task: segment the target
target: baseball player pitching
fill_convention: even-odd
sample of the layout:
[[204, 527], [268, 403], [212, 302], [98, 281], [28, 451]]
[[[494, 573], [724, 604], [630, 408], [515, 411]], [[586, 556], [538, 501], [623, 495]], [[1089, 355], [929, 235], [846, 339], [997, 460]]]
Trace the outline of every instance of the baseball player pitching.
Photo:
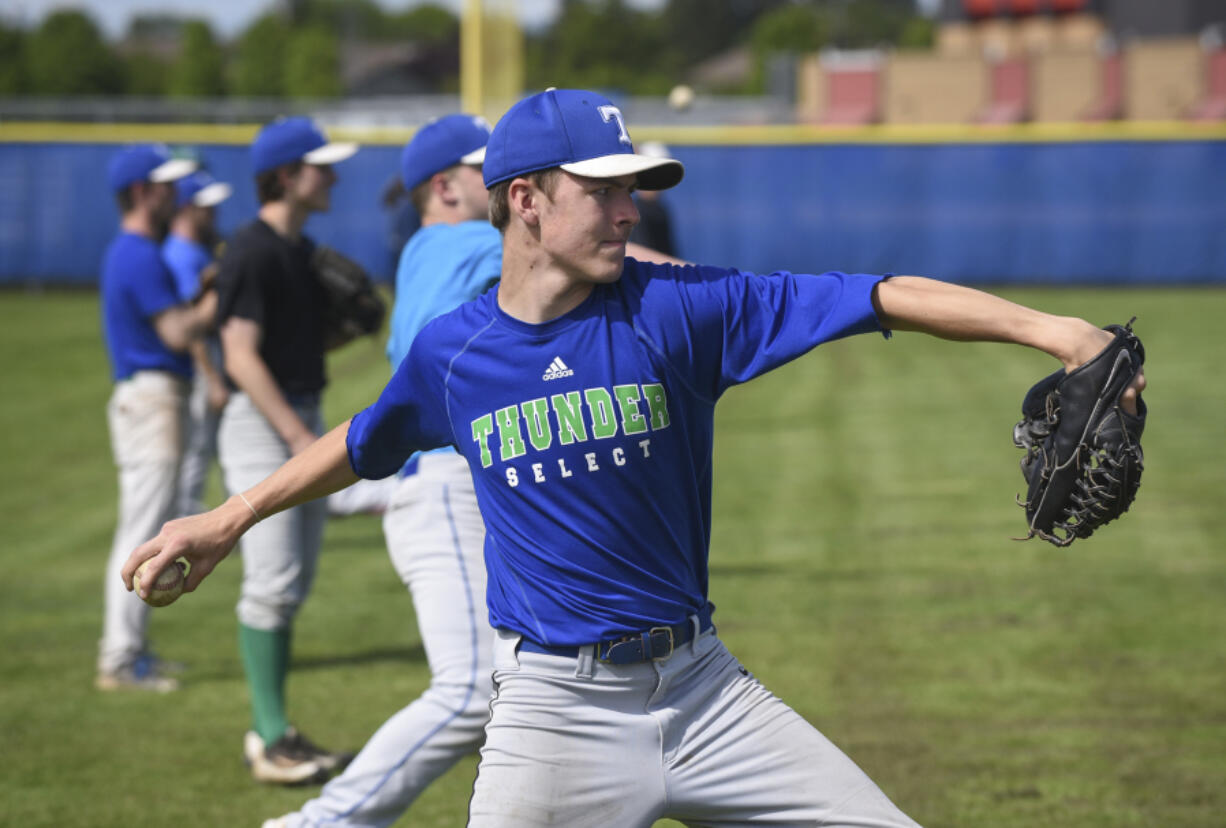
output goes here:
[[[319, 496], [355, 479], [392, 474], [414, 450], [451, 445], [467, 460], [486, 527], [488, 617], [495, 631], [492, 710], [469, 808], [470, 826], [647, 826], [666, 816], [693, 825], [915, 826], [849, 758], [758, 681], [720, 642], [707, 592], [714, 406], [724, 392], [833, 339], [868, 332], [919, 331], [949, 339], [1006, 341], [1037, 347], [1072, 369], [1100, 351], [1111, 336], [1086, 321], [1041, 313], [974, 290], [925, 279], [838, 273], [760, 275], [713, 267], [648, 264], [625, 256], [625, 240], [637, 219], [632, 190], [674, 186], [684, 175], [680, 162], [636, 154], [619, 109], [601, 95], [581, 90], [549, 90], [514, 105], [492, 131], [483, 168], [494, 224], [502, 233], [503, 275], [497, 288], [425, 325], [378, 400], [242, 495], [263, 516]], [[257, 518], [237, 494], [210, 513], [170, 523], [131, 554], [122, 574], [128, 587], [138, 564], [154, 557], [153, 576], [181, 554], [193, 563], [186, 590], [195, 589]], [[1143, 379], [1139, 376], [1123, 401], [1132, 405]]]

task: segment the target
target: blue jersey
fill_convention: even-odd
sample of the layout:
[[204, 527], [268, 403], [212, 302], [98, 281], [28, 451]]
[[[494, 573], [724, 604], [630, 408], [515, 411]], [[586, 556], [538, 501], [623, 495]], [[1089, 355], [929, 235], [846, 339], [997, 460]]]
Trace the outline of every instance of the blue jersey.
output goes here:
[[110, 243], [104, 257], [101, 278], [101, 297], [104, 334], [112, 366], [112, 375], [115, 380], [122, 380], [141, 370], [159, 370], [190, 376], [192, 372], [190, 356], [170, 350], [159, 337], [152, 322], [155, 316], [182, 301], [173, 277], [163, 261], [157, 243], [152, 239], [134, 233], [122, 233]]
[[354, 417], [347, 440], [351, 465], [360, 476], [378, 478], [393, 472], [414, 449], [453, 444], [468, 460], [485, 524], [490, 622], [547, 645], [581, 645], [657, 625], [676, 623], [706, 606], [714, 407], [722, 392], [799, 356], [820, 343], [855, 333], [881, 330], [870, 299], [879, 277], [841, 274], [761, 276], [717, 268], [656, 266], [628, 259], [619, 282], [597, 286], [578, 308], [544, 324], [527, 324], [500, 310], [495, 289], [426, 325], [376, 403]]
[[455, 225], [433, 224], [418, 230], [409, 240], [401, 254], [395, 283], [396, 299], [391, 317], [387, 354], [393, 369], [404, 359], [414, 338], [430, 320], [481, 294], [500, 277], [501, 265], [501, 233], [487, 221], [467, 221]]
[[404, 359], [414, 338], [430, 320], [480, 295], [498, 279], [501, 271], [501, 233], [487, 221], [467, 221], [455, 225], [433, 224], [419, 229], [405, 246], [400, 259], [396, 279], [396, 300], [393, 308], [387, 352], [393, 371]]
[[204, 245], [198, 242], [171, 234], [167, 237], [162, 246], [162, 256], [174, 276], [177, 288], [183, 301], [188, 301], [195, 297], [200, 288], [200, 274], [212, 261], [212, 256]]

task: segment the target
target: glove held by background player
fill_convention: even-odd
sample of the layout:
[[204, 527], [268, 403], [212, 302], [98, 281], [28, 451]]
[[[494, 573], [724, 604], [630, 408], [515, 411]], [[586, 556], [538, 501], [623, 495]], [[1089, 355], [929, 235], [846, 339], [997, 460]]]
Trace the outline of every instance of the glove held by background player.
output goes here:
[[1104, 329], [1114, 334], [1114, 341], [1088, 362], [1068, 373], [1061, 369], [1037, 383], [1027, 392], [1022, 405], [1023, 419], [1014, 426], [1014, 444], [1025, 451], [1020, 467], [1029, 487], [1026, 500], [1018, 503], [1025, 508], [1028, 521], [1028, 538], [1037, 536], [1058, 546], [1067, 546], [1077, 538], [1089, 537], [1096, 529], [1127, 511], [1136, 496], [1143, 467], [1143, 453], [1139, 442], [1146, 419], [1146, 406], [1138, 395], [1136, 417], [1125, 412], [1119, 398], [1141, 369], [1145, 358], [1143, 345], [1131, 329], [1135, 317], [1126, 326], [1110, 325]]
[[328, 295], [328, 302], [325, 323], [325, 347], [329, 349], [338, 347], [360, 336], [377, 332], [382, 324], [386, 311], [385, 304], [376, 292], [369, 276], [360, 265], [331, 248], [320, 245], [315, 248], [311, 258], [311, 267]]

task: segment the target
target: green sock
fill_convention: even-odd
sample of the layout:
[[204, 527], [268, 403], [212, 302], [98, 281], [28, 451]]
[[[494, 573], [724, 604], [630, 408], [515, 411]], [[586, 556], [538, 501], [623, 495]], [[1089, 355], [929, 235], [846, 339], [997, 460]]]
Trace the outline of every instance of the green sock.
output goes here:
[[268, 745], [283, 737], [289, 726], [285, 710], [284, 694], [285, 680], [288, 672], [291, 634], [289, 629], [268, 631], [251, 628], [239, 623], [239, 647], [250, 692], [253, 728]]

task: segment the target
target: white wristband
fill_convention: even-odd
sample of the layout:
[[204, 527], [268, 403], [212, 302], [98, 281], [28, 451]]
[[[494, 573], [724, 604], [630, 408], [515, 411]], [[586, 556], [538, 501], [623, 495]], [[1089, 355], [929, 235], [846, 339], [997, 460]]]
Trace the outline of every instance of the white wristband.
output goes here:
[[257, 511], [242, 493], [238, 493], [238, 496], [250, 510], [255, 517], [257, 522], [263, 519]]

